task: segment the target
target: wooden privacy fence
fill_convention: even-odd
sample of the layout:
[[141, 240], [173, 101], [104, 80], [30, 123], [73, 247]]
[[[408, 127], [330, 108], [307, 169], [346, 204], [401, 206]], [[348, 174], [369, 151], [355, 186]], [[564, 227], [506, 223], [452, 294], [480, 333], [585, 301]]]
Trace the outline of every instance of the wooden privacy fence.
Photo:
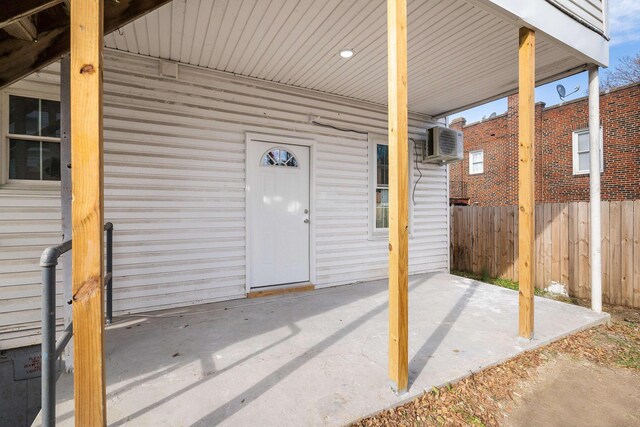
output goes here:
[[[536, 287], [544, 289], [555, 283], [563, 285], [571, 296], [588, 299], [590, 295], [589, 224], [589, 203], [585, 202], [538, 204], [535, 210], [535, 278]], [[518, 218], [516, 206], [498, 207], [453, 207], [451, 226], [451, 269], [505, 278], [518, 281]], [[640, 308], [640, 200], [602, 203], [601, 223], [602, 229], [602, 276], [603, 302], [613, 304]]]

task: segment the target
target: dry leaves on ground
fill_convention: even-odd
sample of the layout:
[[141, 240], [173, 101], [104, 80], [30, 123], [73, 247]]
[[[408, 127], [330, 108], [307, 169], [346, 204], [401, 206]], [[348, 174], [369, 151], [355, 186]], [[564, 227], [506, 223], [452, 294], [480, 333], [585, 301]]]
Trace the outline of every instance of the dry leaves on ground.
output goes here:
[[[382, 412], [374, 416], [360, 420], [353, 425], [360, 427], [397, 426], [498, 426], [502, 417], [503, 410], [513, 398], [512, 394], [520, 382], [531, 377], [542, 363], [560, 353], [567, 354], [578, 359], [586, 359], [594, 363], [640, 370], [640, 314], [636, 311], [619, 311], [613, 315], [612, 323], [578, 333], [537, 350], [525, 353], [503, 364], [483, 370], [453, 385], [436, 388], [406, 404]], [[630, 316], [624, 316], [628, 312]]]

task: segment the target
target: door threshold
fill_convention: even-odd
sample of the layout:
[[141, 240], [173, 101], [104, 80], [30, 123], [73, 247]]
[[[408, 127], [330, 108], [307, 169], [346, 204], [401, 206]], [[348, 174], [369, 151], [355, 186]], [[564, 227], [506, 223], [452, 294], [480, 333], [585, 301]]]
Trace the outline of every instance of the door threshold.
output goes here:
[[251, 291], [247, 293], [247, 298], [257, 298], [277, 295], [290, 293], [305, 292], [311, 291], [315, 289], [314, 284], [308, 283], [302, 283], [282, 285], [270, 286], [267, 288], [261, 288], [264, 290], [259, 290]]

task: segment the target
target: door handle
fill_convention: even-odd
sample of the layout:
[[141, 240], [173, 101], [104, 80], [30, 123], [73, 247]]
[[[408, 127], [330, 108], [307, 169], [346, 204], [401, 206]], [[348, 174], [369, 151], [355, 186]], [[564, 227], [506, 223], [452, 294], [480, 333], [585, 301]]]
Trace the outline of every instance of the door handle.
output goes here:
[[304, 221], [305, 225], [307, 223], [309, 223], [309, 219], [307, 218], [305, 218]]

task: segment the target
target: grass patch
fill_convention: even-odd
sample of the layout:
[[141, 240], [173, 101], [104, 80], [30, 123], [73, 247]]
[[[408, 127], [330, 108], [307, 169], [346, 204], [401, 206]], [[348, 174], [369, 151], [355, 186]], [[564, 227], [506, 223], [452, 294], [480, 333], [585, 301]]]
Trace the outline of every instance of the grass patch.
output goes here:
[[[462, 271], [452, 270], [451, 274], [475, 280], [480, 281], [501, 287], [513, 290], [519, 290], [519, 283], [508, 279], [500, 278], [495, 278], [490, 276], [486, 273], [480, 274], [471, 273]], [[554, 295], [546, 291], [534, 288], [534, 294], [538, 296], [548, 297]]]
[[640, 323], [617, 320], [614, 317], [610, 324], [582, 332], [552, 344], [546, 348], [588, 360], [601, 365], [617, 366], [633, 370], [640, 371]]
[[620, 366], [634, 370], [640, 371], [640, 325], [636, 322], [630, 321], [626, 320], [619, 322], [618, 328], [607, 336], [615, 350], [616, 357], [612, 359]]
[[630, 349], [627, 354], [623, 355], [618, 361], [618, 364], [624, 367], [636, 370], [640, 370], [640, 350], [637, 348], [633, 349]]

